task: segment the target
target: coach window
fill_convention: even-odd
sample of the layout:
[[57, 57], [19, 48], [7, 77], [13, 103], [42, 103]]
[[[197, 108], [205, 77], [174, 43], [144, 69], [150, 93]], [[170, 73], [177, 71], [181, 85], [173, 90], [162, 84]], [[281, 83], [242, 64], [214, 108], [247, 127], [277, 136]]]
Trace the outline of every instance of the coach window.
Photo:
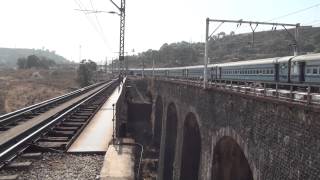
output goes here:
[[317, 68], [313, 68], [313, 74], [318, 74], [318, 69]]
[[307, 68], [307, 74], [311, 74], [311, 69], [309, 68]]

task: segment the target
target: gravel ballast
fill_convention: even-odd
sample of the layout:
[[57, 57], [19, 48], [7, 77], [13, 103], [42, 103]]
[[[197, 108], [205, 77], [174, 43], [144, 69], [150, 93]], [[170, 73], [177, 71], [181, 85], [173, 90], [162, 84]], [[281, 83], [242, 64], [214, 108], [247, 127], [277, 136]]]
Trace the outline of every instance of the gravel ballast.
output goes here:
[[[28, 180], [72, 180], [76, 179], [79, 180], [88, 180], [99, 179], [99, 175], [101, 170], [104, 158], [104, 155], [100, 155], [94, 154], [95, 155], [69, 154], [44, 153], [41, 159], [35, 160], [30, 160], [34, 162], [28, 170], [17, 171], [16, 175], [19, 174], [19, 179]], [[13, 174], [16, 172], [12, 171], [10, 172], [8, 171], [4, 174]]]

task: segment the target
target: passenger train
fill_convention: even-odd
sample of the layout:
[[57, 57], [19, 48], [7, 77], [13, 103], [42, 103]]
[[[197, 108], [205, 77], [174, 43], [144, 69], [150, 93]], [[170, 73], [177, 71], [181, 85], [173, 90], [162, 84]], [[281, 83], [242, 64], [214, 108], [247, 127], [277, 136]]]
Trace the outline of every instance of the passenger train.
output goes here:
[[[207, 77], [209, 81], [225, 80], [262, 81], [274, 82], [289, 83], [293, 83], [297, 84], [301, 83], [312, 84], [320, 84], [320, 53], [316, 54], [310, 54], [295, 56], [279, 57], [263, 59], [252, 60], [214, 64], [208, 64]], [[154, 69], [150, 68], [144, 69], [144, 75], [149, 76], [153, 75], [156, 76], [162, 76], [174, 78], [199, 79], [203, 79], [203, 72], [204, 66], [200, 65], [198, 66], [175, 67], [169, 68], [156, 68]], [[134, 75], [142, 75], [142, 69], [129, 69], [129, 74]]]

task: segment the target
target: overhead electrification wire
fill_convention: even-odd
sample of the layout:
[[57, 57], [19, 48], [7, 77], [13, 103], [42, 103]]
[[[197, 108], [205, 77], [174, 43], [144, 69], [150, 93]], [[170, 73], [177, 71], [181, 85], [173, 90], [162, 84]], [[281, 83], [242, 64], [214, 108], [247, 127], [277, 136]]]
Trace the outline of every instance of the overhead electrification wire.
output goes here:
[[99, 29], [92, 19], [87, 15], [89, 14], [85, 12], [87, 11], [84, 11], [86, 8], [82, 3], [80, 0], [74, 0], [74, 1], [78, 6], [81, 12], [83, 12], [85, 16], [93, 28], [95, 29], [96, 33], [98, 33], [102, 39], [104, 43], [109, 50], [110, 52], [114, 52], [111, 49], [105, 36]]
[[[96, 31], [101, 37], [103, 41], [111, 53], [112, 51], [109, 45], [106, 37], [103, 32], [104, 31], [99, 30], [99, 24], [100, 26], [100, 30], [101, 28], [101, 27], [100, 23], [98, 22], [99, 23], [98, 28], [95, 23], [88, 15], [89, 14], [84, 11], [82, 11], [85, 15], [88, 20], [94, 28]], [[79, 4], [80, 4], [79, 8], [82, 10], [87, 9], [82, 3], [81, 0], [78, 0]]]
[[269, 20], [267, 21], [271, 21], [283, 18], [289, 16], [300, 13], [313, 8], [320, 6], [320, 3], [313, 5], [306, 8], [295, 11], [281, 16], [279, 16]]
[[[109, 45], [106, 37], [104, 33], [104, 31], [102, 27], [100, 22], [96, 13], [94, 13], [97, 23], [98, 27], [99, 28], [101, 33], [104, 38], [105, 42], [109, 48]], [[93, 5], [93, 4], [92, 0], [90, 0], [90, 2], [92, 10], [96, 10]]]

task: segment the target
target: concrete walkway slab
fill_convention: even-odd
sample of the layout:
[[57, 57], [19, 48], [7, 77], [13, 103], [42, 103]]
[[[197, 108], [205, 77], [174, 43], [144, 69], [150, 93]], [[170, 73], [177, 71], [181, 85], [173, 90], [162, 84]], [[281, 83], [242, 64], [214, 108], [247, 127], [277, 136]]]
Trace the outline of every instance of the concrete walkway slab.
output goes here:
[[135, 146], [131, 145], [120, 145], [114, 144], [116, 145], [110, 145], [106, 154], [105, 157], [102, 169], [100, 175], [100, 180], [135, 180], [134, 163], [135, 159], [134, 154], [134, 150]]
[[121, 93], [122, 89], [122, 85], [119, 87], [117, 87], [105, 103], [82, 132], [68, 150], [68, 152], [106, 152], [108, 147], [109, 142], [112, 140], [113, 126], [112, 117], [113, 119], [113, 114], [112, 105], [116, 103]]

